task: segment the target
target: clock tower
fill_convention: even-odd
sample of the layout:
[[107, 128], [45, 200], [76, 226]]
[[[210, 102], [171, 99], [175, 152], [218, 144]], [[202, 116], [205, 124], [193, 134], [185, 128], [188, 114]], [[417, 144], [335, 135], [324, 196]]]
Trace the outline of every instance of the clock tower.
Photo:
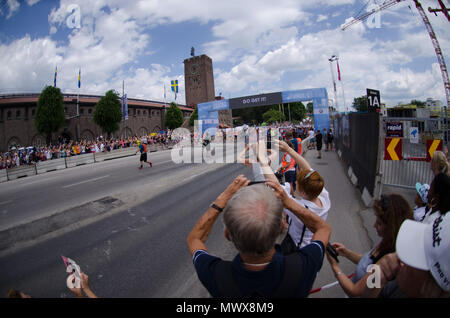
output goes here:
[[184, 60], [185, 87], [186, 105], [189, 106], [195, 106], [200, 103], [211, 101], [215, 100], [215, 93], [213, 72], [212, 59], [203, 54], [199, 56], [194, 56], [188, 59]]
[[[194, 51], [190, 50], [193, 57], [184, 60], [185, 88], [186, 106], [197, 106], [197, 104], [216, 100], [215, 93], [213, 70], [212, 59], [206, 55], [194, 56]], [[231, 110], [221, 110], [219, 113], [219, 123], [221, 127], [232, 127], [232, 114]]]

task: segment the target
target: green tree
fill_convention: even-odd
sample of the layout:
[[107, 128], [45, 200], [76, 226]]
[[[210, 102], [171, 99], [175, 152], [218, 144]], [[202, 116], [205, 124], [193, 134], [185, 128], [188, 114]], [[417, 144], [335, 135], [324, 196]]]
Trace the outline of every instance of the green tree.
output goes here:
[[198, 111], [196, 106], [194, 111], [191, 115], [189, 120], [189, 124], [190, 126], [194, 126], [195, 122], [193, 121], [198, 120]]
[[165, 126], [169, 129], [175, 129], [179, 127], [183, 124], [184, 118], [182, 112], [177, 105], [173, 102], [170, 103], [170, 108], [167, 109], [165, 117]]
[[414, 99], [415, 100], [411, 100], [411, 104], [415, 105], [420, 108], [424, 108], [426, 107], [426, 103], [422, 101]]
[[367, 96], [365, 95], [360, 97], [354, 98], [352, 106], [358, 111], [363, 112], [367, 112], [368, 110], [367, 100]]
[[306, 114], [306, 109], [303, 103], [301, 102], [293, 102], [295, 103], [284, 104], [284, 108], [285, 112], [284, 113], [286, 118], [289, 118], [289, 107], [290, 109], [291, 121], [294, 122], [302, 121], [305, 118]]
[[58, 131], [65, 123], [65, 112], [63, 102], [63, 97], [61, 93], [60, 89], [52, 86], [46, 86], [39, 96], [34, 122], [37, 131], [45, 135], [47, 144], [50, 144], [53, 133]]
[[314, 103], [310, 102], [307, 104], [307, 113], [312, 114], [313, 114], [313, 104]]
[[285, 121], [286, 119], [285, 115], [281, 112], [277, 110], [273, 109], [270, 109], [262, 115], [264, 121], [268, 123], [273, 123], [279, 121], [277, 122]]
[[105, 94], [98, 102], [95, 107], [93, 120], [104, 132], [108, 134], [108, 137], [115, 131], [119, 130], [119, 124], [122, 119], [121, 104], [119, 94], [113, 90], [108, 90]]

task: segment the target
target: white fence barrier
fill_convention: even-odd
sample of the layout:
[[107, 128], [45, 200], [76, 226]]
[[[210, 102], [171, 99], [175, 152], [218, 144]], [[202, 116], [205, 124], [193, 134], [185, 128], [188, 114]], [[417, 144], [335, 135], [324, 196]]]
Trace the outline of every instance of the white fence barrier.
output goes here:
[[0, 169], [0, 182], [4, 182], [8, 180], [6, 169], [2, 169], [1, 171]]
[[10, 169], [7, 170], [7, 178], [8, 180], [12, 180], [20, 178], [29, 176], [36, 175], [36, 167], [33, 165], [29, 165], [27, 166], [23, 166]]
[[36, 165], [37, 174], [41, 174], [47, 172], [49, 172], [66, 168], [66, 163], [65, 158], [59, 158], [61, 159], [56, 159], [45, 161], [38, 162]]
[[28, 165], [7, 169], [0, 170], [0, 182], [4, 182], [24, 177], [73, 167], [119, 158], [130, 156], [134, 155], [139, 148], [136, 147], [119, 149], [108, 152], [84, 154], [81, 155], [62, 158], [45, 161], [41, 161], [34, 165]]

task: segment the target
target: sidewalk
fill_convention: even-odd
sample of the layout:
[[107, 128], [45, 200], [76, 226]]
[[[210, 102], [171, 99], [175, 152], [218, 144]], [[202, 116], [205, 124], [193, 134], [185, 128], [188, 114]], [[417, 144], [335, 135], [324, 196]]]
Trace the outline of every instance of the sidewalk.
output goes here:
[[[371, 209], [367, 209], [362, 200], [360, 192], [352, 183], [347, 174], [348, 170], [340, 159], [335, 151], [326, 151], [322, 150], [322, 159], [317, 159], [317, 150], [309, 150], [304, 155], [305, 159], [309, 162], [313, 169], [317, 170], [325, 180], [325, 188], [329, 192], [331, 203], [331, 208], [328, 215], [327, 221], [332, 228], [332, 232], [330, 242], [339, 242], [358, 253], [363, 253], [368, 251], [377, 242], [378, 238], [371, 233], [373, 229], [373, 225], [375, 218]], [[315, 289], [336, 281], [336, 279], [326, 258], [313, 287]], [[313, 294], [309, 297], [316, 298], [332, 298], [345, 297], [344, 293], [339, 285], [338, 285]], [[340, 267], [346, 275], [351, 275], [357, 266], [344, 258], [340, 257]]]

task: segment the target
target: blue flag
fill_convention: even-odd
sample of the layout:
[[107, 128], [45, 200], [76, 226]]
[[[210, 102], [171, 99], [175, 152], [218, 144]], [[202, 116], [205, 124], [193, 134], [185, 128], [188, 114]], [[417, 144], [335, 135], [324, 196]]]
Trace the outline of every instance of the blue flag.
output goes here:
[[171, 83], [171, 90], [176, 93], [178, 93], [178, 80], [172, 80]]
[[54, 87], [56, 87], [57, 73], [57, 67], [55, 68], [54, 81]]

